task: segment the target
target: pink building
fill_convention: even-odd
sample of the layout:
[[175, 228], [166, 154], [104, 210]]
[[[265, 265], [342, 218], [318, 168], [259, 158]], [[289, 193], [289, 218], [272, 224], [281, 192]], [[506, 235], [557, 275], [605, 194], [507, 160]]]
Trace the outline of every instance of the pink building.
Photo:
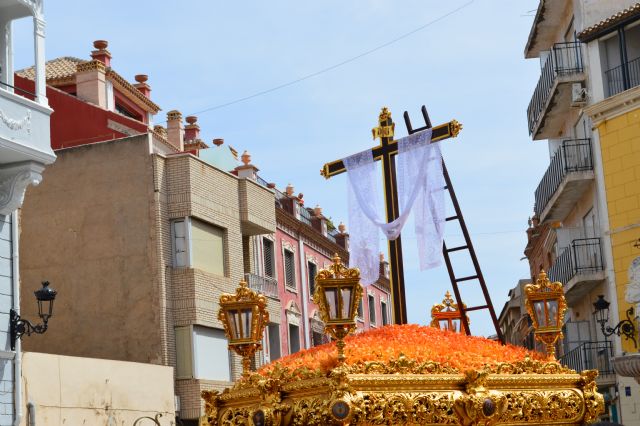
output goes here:
[[[312, 300], [315, 276], [319, 270], [328, 267], [334, 254], [338, 254], [344, 263], [348, 265], [348, 246], [349, 238], [344, 225], [334, 226], [318, 206], [312, 209], [305, 207], [302, 194], [294, 195], [294, 188], [290, 185], [282, 192], [275, 189], [274, 185], [263, 183], [276, 191], [276, 235], [265, 235], [255, 241], [254, 250], [255, 270], [253, 274], [248, 274], [250, 284], [271, 298], [280, 302], [281, 313], [279, 322], [271, 322], [267, 328], [262, 362], [268, 362], [298, 351], [328, 342], [316, 304]], [[381, 256], [380, 277], [377, 282], [365, 289], [364, 295], [358, 311], [358, 330], [365, 330], [389, 324], [392, 318], [388, 264]]]

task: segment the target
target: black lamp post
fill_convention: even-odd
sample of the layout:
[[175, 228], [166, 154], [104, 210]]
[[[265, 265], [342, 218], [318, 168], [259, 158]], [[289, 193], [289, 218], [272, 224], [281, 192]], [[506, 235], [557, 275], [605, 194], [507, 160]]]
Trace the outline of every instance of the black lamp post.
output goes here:
[[602, 333], [606, 337], [616, 334], [618, 336], [622, 335], [628, 340], [632, 340], [635, 348], [637, 348], [636, 331], [634, 320], [638, 318], [637, 316], [633, 317], [635, 308], [631, 307], [626, 311], [627, 318], [620, 321], [616, 326], [612, 328], [606, 325], [609, 319], [609, 307], [610, 303], [604, 299], [604, 295], [599, 295], [597, 301], [593, 304], [595, 309], [594, 314], [596, 321], [600, 324]]
[[10, 309], [10, 327], [11, 349], [15, 351], [15, 342], [25, 334], [28, 336], [33, 333], [42, 334], [48, 329], [48, 321], [53, 312], [53, 305], [57, 292], [49, 287], [49, 281], [42, 282], [42, 288], [34, 292], [36, 298], [38, 303], [38, 314], [44, 323], [34, 325], [26, 319], [22, 319], [15, 309]]

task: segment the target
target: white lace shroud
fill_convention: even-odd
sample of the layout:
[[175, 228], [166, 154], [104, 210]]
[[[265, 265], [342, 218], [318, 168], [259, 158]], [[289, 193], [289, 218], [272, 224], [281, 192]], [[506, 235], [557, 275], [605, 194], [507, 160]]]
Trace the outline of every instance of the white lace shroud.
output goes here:
[[367, 285], [376, 281], [379, 276], [379, 229], [383, 231], [388, 240], [394, 240], [398, 237], [413, 207], [420, 266], [421, 271], [441, 264], [441, 251], [445, 220], [444, 203], [444, 180], [442, 166], [442, 158], [439, 144], [431, 144], [431, 129], [398, 140], [398, 152], [396, 163], [400, 217], [388, 224], [379, 217], [380, 207], [380, 190], [379, 178], [371, 149], [343, 159], [348, 177], [348, 193], [350, 244], [350, 264], [359, 268], [363, 284]]

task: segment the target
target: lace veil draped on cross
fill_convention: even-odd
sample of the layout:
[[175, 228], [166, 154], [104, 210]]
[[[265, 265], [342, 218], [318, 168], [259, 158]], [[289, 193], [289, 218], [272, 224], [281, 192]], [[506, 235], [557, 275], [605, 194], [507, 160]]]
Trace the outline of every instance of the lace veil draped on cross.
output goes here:
[[343, 159], [348, 177], [348, 196], [350, 240], [350, 265], [360, 268], [362, 284], [369, 285], [379, 278], [379, 230], [383, 232], [387, 239], [394, 240], [398, 237], [412, 210], [413, 211], [421, 271], [441, 264], [441, 251], [445, 220], [444, 203], [444, 180], [442, 166], [442, 158], [439, 144], [431, 144], [431, 129], [398, 140], [398, 154], [396, 158], [397, 182], [400, 211], [399, 217], [392, 222], [388, 223], [380, 218], [380, 189], [379, 176], [371, 150], [364, 151]]

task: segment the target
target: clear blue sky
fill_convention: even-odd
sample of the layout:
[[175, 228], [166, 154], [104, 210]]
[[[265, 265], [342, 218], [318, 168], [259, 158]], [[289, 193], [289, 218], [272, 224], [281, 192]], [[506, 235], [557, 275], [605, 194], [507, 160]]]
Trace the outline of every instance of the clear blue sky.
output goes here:
[[[545, 142], [531, 142], [526, 125], [526, 109], [540, 74], [537, 60], [524, 60], [523, 51], [538, 1], [475, 0], [469, 6], [390, 46], [318, 76], [250, 100], [198, 115], [205, 141], [220, 137], [239, 150], [249, 149], [262, 176], [283, 188], [290, 182], [305, 196], [307, 206], [320, 205], [336, 222], [347, 221], [345, 176], [326, 181], [318, 174], [323, 163], [373, 146], [370, 129], [375, 126], [380, 107], [389, 106], [397, 123], [396, 136], [406, 135], [401, 118], [404, 110], [408, 110], [417, 126], [421, 104], [426, 104], [435, 125], [455, 118], [465, 125], [460, 137], [443, 143], [444, 155], [498, 315], [511, 287], [529, 275], [526, 261], [520, 261], [526, 241], [525, 230], [533, 205], [533, 193], [549, 161]], [[47, 38], [47, 59], [63, 56], [88, 57], [94, 39], [108, 39], [114, 69], [132, 81], [135, 74], [148, 74], [154, 100], [164, 109], [155, 120], [160, 123], [168, 110], [177, 109], [186, 115], [256, 93], [337, 64], [387, 42], [466, 4], [468, 0], [451, 1], [329, 0], [318, 2], [282, 1], [239, 2], [200, 0], [174, 2], [142, 1], [46, 0]], [[411, 223], [403, 235], [409, 321], [427, 324], [431, 305], [441, 300], [450, 283], [444, 267], [419, 273]], [[31, 65], [32, 43], [29, 21], [16, 24], [17, 68]], [[487, 315], [471, 315], [473, 332], [477, 334], [494, 333]], [[467, 305], [476, 305], [481, 294], [467, 287], [462, 290]], [[460, 233], [453, 225], [446, 230], [452, 244]]]

